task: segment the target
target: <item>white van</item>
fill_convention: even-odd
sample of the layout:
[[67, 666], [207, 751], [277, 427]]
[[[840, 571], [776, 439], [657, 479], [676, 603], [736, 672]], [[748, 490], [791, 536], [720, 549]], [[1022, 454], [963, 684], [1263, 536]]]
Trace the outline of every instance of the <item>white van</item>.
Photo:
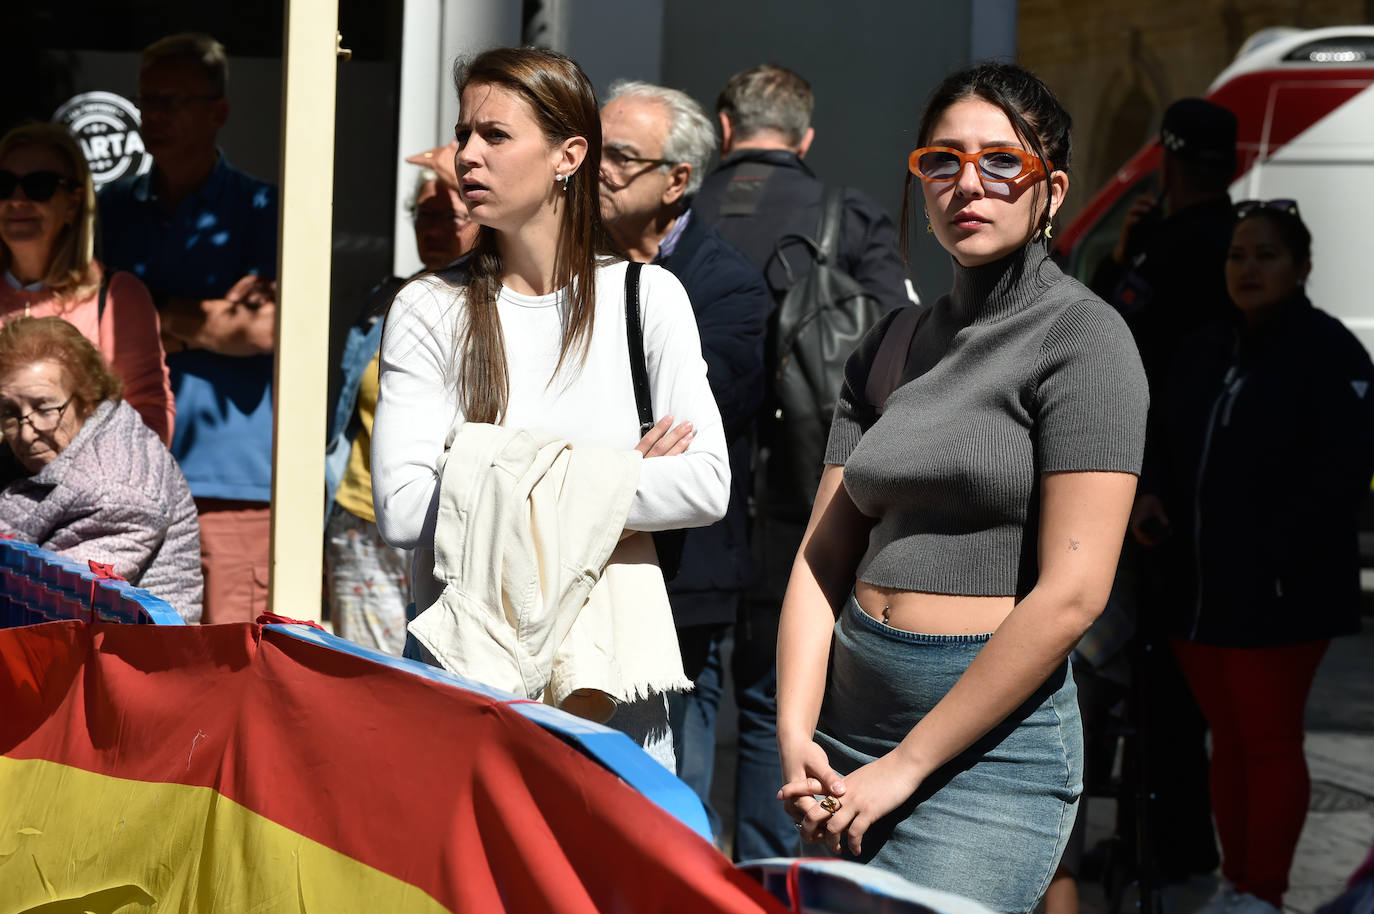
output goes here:
[[[1269, 29], [1250, 37], [1233, 63], [1215, 79], [1204, 97], [1234, 112], [1238, 119], [1238, 170], [1230, 189], [1232, 200], [1293, 198], [1313, 236], [1313, 269], [1308, 291], [1313, 304], [1341, 319], [1374, 353], [1374, 26], [1350, 26], [1311, 30]], [[1162, 148], [1156, 140], [1128, 161], [1064, 231], [1055, 249], [1071, 274], [1086, 282], [1118, 237], [1122, 218], [1138, 195], [1154, 189]]]

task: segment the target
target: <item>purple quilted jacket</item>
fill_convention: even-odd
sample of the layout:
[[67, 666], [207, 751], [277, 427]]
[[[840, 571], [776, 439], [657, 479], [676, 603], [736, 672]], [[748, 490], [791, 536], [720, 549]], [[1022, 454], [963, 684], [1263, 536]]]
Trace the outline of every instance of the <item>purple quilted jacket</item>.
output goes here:
[[113, 565], [117, 574], [170, 603], [188, 623], [200, 621], [203, 590], [197, 512], [185, 478], [166, 447], [125, 402], [105, 401], [88, 418], [68, 446], [38, 473], [12, 480], [0, 493], [0, 531], [82, 562], [90, 560]]

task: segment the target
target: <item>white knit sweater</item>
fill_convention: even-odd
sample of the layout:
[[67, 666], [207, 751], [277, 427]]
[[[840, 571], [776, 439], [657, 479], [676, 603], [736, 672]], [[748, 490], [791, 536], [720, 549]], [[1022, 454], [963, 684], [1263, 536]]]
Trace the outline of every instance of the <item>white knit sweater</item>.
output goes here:
[[[381, 349], [380, 392], [374, 420], [371, 457], [374, 505], [382, 537], [397, 547], [432, 550], [447, 432], [461, 416], [452, 379], [455, 334], [464, 306], [456, 272], [445, 272], [413, 281], [399, 292], [389, 311]], [[573, 443], [630, 450], [640, 440], [626, 337], [624, 303], [624, 261], [598, 267], [593, 331], [584, 364], [573, 358], [553, 379], [561, 339], [563, 295], [526, 296], [503, 290], [496, 305], [503, 332], [511, 385], [505, 427], [550, 430]], [[686, 453], [678, 457], [646, 459], [626, 523], [628, 529], [649, 531], [707, 525], [723, 517], [728, 505], [730, 474], [721, 419], [708, 384], [693, 309], [679, 281], [666, 270], [646, 265], [640, 283], [641, 314], [652, 401], [656, 415], [692, 422], [698, 433]], [[417, 557], [416, 603], [423, 609], [427, 581], [418, 579], [426, 561]]]

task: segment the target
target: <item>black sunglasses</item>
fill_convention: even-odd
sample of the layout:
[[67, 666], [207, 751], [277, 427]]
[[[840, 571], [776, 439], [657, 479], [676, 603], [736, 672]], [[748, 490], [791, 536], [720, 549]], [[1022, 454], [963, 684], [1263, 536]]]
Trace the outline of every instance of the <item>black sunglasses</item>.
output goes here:
[[21, 188], [26, 198], [35, 202], [45, 202], [53, 197], [59, 188], [70, 188], [75, 186], [74, 182], [55, 171], [47, 170], [31, 172], [21, 176], [7, 170], [0, 170], [0, 200], [8, 200], [13, 198], [16, 187]]
[[1234, 213], [1238, 220], [1260, 210], [1269, 210], [1279, 212], [1287, 215], [1298, 216], [1298, 205], [1296, 200], [1284, 198], [1278, 198], [1269, 200], [1247, 200], [1238, 202], [1234, 206]]

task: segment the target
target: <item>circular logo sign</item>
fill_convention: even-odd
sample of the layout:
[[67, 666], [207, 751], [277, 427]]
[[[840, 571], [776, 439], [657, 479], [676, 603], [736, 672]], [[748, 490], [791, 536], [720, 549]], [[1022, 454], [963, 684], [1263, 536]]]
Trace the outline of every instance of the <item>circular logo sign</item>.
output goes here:
[[154, 160], [146, 150], [139, 133], [140, 115], [133, 103], [117, 94], [103, 91], [92, 91], [75, 96], [62, 105], [53, 116], [53, 121], [67, 126], [76, 137], [86, 156], [96, 187], [121, 178], [148, 173]]

